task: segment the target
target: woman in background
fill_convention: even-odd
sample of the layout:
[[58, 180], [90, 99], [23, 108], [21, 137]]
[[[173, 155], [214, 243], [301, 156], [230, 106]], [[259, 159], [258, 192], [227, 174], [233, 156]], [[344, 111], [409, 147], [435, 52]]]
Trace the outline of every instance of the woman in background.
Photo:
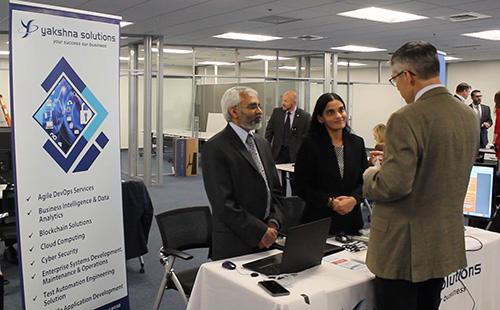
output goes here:
[[319, 97], [315, 106], [308, 135], [305, 138], [299, 150], [295, 164], [295, 175], [297, 194], [306, 201], [306, 208], [304, 212], [304, 221], [308, 222], [327, 217], [332, 219], [330, 234], [358, 234], [363, 227], [363, 222], [360, 205], [362, 201], [362, 174], [368, 165], [364, 142], [362, 138], [352, 133], [346, 123], [347, 121], [346, 107], [341, 97], [334, 93], [325, 93]]
[[500, 91], [499, 91], [495, 94], [494, 98], [495, 106], [495, 111], [496, 117], [495, 121], [494, 138], [494, 142], [496, 151], [496, 155], [497, 159], [500, 159]]
[[385, 135], [386, 125], [384, 124], [377, 124], [373, 129], [373, 136], [376, 143], [374, 149], [378, 151], [383, 151], [385, 142]]

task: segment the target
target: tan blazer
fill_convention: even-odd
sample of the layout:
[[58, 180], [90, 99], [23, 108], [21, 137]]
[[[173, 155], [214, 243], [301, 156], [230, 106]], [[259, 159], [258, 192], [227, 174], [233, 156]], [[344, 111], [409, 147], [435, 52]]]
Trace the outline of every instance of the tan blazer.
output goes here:
[[415, 102], [404, 107], [392, 114], [387, 124], [384, 162], [380, 169], [373, 168], [365, 174], [363, 192], [366, 198], [375, 201], [372, 217], [370, 237], [367, 258], [367, 266], [376, 276], [386, 279], [400, 279], [419, 282], [434, 278], [440, 278], [466, 266], [463, 224], [463, 203], [473, 162], [479, 143], [479, 131], [475, 116], [469, 107], [459, 104], [444, 87], [438, 87], [427, 92]]

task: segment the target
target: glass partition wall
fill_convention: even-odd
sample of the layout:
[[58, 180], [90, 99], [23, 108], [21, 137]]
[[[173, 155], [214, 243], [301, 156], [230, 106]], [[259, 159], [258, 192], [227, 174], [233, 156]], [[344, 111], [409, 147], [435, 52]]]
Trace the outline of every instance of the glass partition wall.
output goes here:
[[[173, 173], [173, 144], [172, 137], [179, 136], [199, 137], [202, 144], [208, 133], [222, 128], [226, 124], [221, 115], [220, 100], [224, 92], [232, 86], [243, 85], [251, 87], [258, 91], [264, 113], [264, 125], [258, 133], [263, 135], [273, 109], [281, 105], [281, 95], [286, 91], [292, 89], [297, 92], [299, 107], [311, 113], [318, 97], [324, 92], [337, 90], [351, 106], [349, 88], [356, 83], [381, 83], [382, 61], [371, 61], [371, 65], [365, 64], [379, 77], [374, 79], [371, 73], [369, 79], [363, 81], [365, 73], [352, 73], [354, 66], [344, 64], [352, 61], [343, 60], [333, 53], [241, 48], [228, 48], [185, 46], [171, 46], [164, 43], [160, 49], [159, 38], [153, 37], [148, 61], [147, 38], [140, 38], [135, 42], [121, 47], [121, 124], [122, 170], [127, 176], [142, 178], [147, 185], [162, 184], [164, 175]], [[214, 127], [213, 120], [216, 115], [219, 123]], [[145, 90], [149, 88], [151, 95], [147, 97]], [[151, 79], [147, 83], [149, 73]]]

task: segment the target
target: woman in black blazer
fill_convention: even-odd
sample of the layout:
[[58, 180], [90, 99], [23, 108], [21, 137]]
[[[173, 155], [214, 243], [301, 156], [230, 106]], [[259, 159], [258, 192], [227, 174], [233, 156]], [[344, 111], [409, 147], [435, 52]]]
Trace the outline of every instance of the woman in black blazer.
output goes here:
[[341, 97], [334, 93], [325, 93], [319, 97], [315, 106], [308, 135], [305, 138], [298, 152], [295, 168], [296, 193], [307, 202], [303, 220], [307, 222], [327, 217], [332, 219], [330, 234], [358, 234], [363, 227], [363, 222], [360, 205], [362, 201], [362, 175], [368, 165], [364, 142], [362, 138], [352, 133], [347, 124], [346, 106]]

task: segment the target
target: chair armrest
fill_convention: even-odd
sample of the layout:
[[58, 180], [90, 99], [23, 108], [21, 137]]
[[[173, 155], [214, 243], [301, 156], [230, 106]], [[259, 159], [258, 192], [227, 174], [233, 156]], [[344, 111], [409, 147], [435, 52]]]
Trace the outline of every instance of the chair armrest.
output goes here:
[[184, 260], [189, 260], [193, 258], [193, 256], [188, 253], [174, 249], [172, 249], [166, 248], [168, 249], [163, 248], [159, 250], [163, 255], [167, 256], [171, 255]]

